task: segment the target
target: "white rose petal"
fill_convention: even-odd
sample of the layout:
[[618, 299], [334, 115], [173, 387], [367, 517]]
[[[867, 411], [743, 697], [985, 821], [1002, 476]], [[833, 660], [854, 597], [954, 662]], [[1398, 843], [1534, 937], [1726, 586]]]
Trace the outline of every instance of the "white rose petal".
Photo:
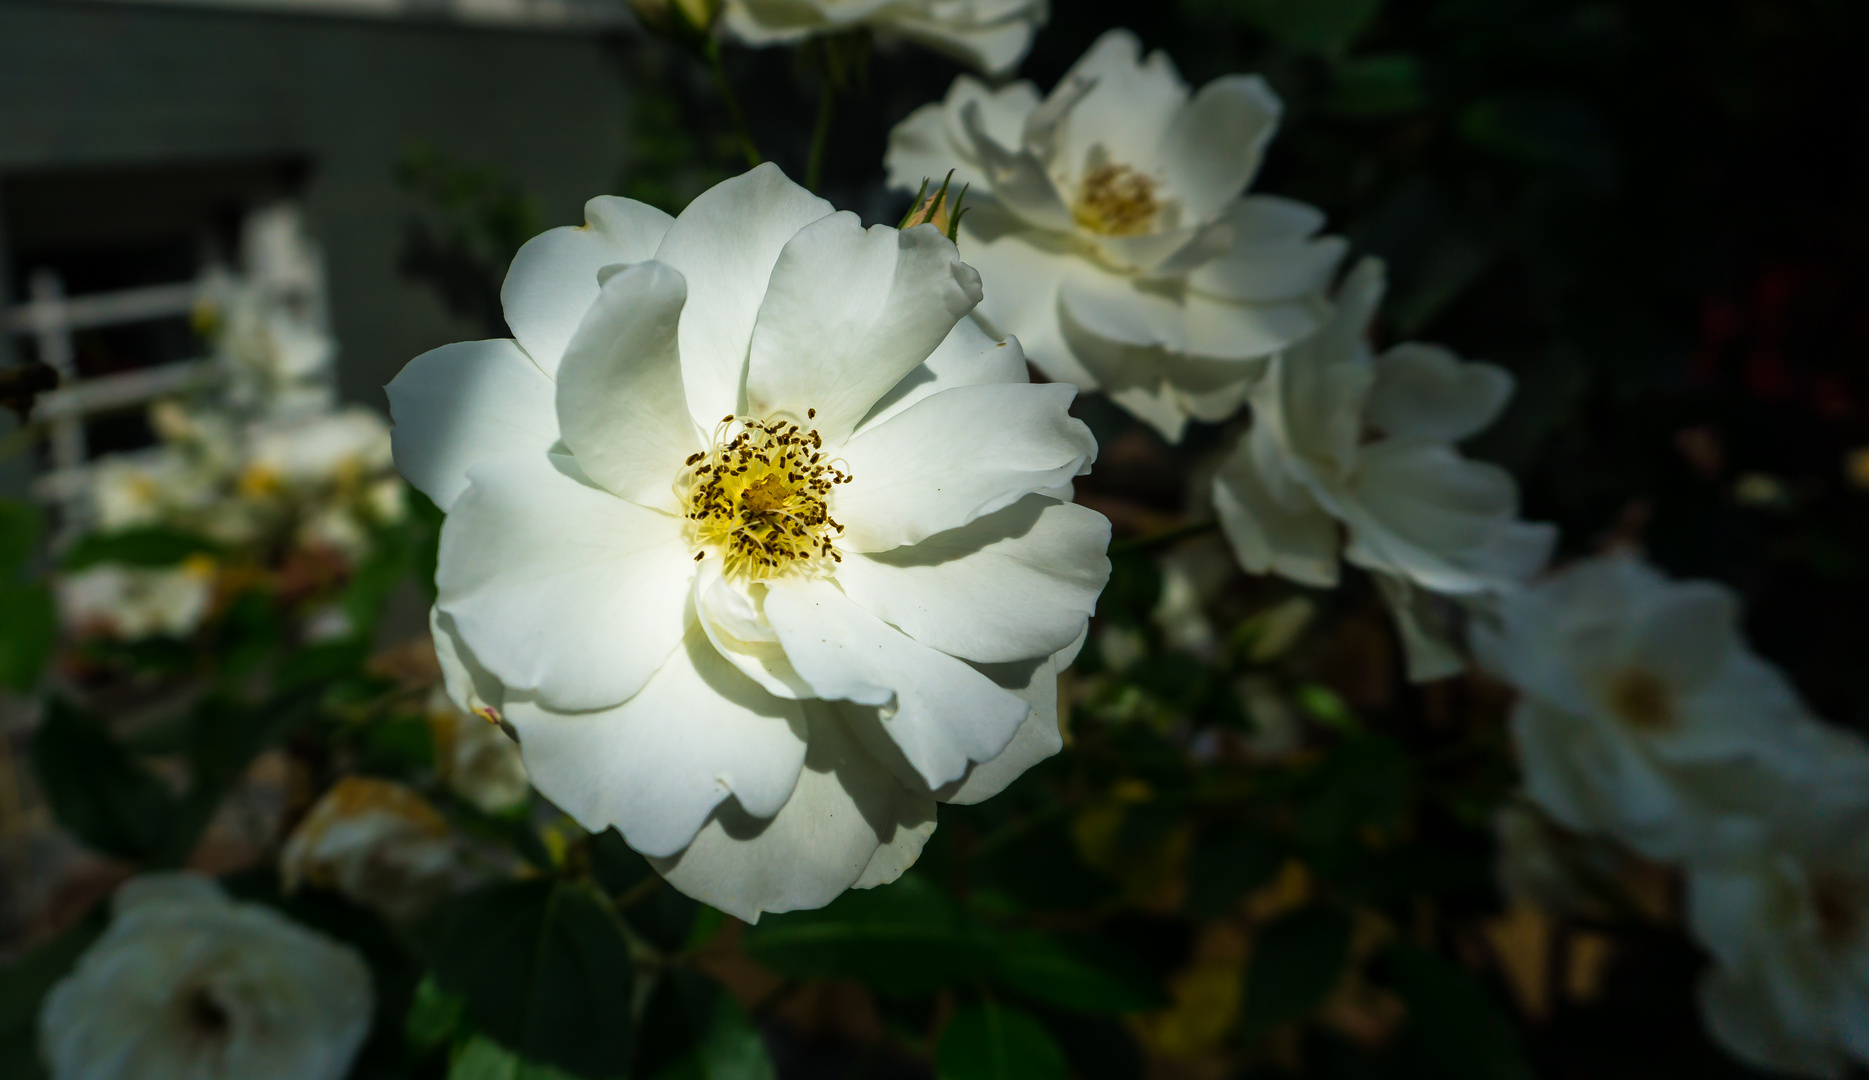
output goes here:
[[[449, 695], [462, 709], [513, 725], [534, 785], [591, 830], [614, 826], [679, 888], [740, 917], [823, 904], [845, 889], [887, 883], [913, 862], [933, 827], [933, 801], [983, 799], [1055, 749], [1057, 660], [1072, 655], [1107, 575], [1108, 522], [1062, 499], [1095, 457], [1095, 440], [1069, 413], [1070, 387], [1028, 385], [1018, 344], [989, 337], [968, 315], [981, 296], [978, 278], [934, 228], [864, 230], [766, 165], [704, 193], [664, 230], [653, 256], [603, 265], [572, 236], [538, 246], [523, 272], [574, 289], [583, 308], [531, 300], [519, 346], [485, 343], [419, 358], [392, 385], [397, 452], [426, 491], [449, 493], [432, 625]], [[555, 364], [520, 364], [542, 342], [561, 342]], [[605, 204], [611, 219], [632, 219], [628, 206]]]

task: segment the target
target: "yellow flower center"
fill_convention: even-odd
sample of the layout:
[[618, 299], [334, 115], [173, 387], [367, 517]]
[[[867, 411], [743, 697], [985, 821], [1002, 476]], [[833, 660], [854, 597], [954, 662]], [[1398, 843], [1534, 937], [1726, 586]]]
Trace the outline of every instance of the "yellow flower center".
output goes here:
[[1672, 727], [1676, 719], [1672, 692], [1660, 678], [1651, 673], [1637, 669], [1627, 669], [1610, 679], [1606, 694], [1608, 706], [1612, 713], [1631, 727], [1646, 731], [1662, 731]]
[[[682, 493], [690, 543], [699, 562], [714, 552], [723, 562], [723, 573], [730, 578], [751, 581], [769, 580], [793, 573], [823, 573], [842, 560], [833, 543], [843, 527], [830, 517], [828, 503], [832, 486], [850, 482], [839, 461], [826, 459], [819, 432], [783, 418], [762, 421], [751, 417], [727, 416], [716, 429], [710, 449], [689, 458], [677, 487]], [[815, 410], [809, 410], [806, 419], [815, 419]]]
[[1087, 230], [1098, 235], [1120, 237], [1143, 235], [1151, 230], [1162, 209], [1154, 180], [1145, 174], [1126, 165], [1106, 164], [1092, 170], [1082, 180], [1073, 213], [1076, 221]]

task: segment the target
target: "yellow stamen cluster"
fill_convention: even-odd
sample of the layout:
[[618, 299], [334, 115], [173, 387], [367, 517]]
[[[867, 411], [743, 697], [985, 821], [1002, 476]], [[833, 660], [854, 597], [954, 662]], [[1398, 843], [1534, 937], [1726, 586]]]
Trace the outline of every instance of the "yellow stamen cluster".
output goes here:
[[[768, 580], [796, 572], [824, 572], [841, 559], [832, 542], [844, 527], [830, 517], [828, 503], [832, 487], [852, 480], [836, 461], [826, 459], [819, 432], [782, 418], [764, 421], [748, 417], [726, 416], [716, 428], [710, 450], [691, 456], [679, 482], [696, 562], [717, 551], [727, 577], [743, 580]], [[815, 419], [815, 410], [808, 411], [806, 420]]]
[[1156, 194], [1156, 183], [1147, 175], [1126, 165], [1106, 164], [1091, 170], [1082, 180], [1073, 213], [1076, 221], [1087, 230], [1102, 236], [1123, 237], [1147, 234], [1154, 226], [1162, 208]]

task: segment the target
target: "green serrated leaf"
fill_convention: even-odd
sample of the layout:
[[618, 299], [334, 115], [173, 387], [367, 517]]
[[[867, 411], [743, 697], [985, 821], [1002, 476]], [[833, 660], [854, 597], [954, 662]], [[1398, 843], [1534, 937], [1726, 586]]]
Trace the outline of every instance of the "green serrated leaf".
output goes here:
[[746, 930], [742, 942], [750, 955], [778, 972], [800, 978], [848, 977], [859, 979], [886, 993], [915, 993], [984, 975], [993, 964], [989, 944], [976, 929], [964, 922], [950, 901], [922, 878], [912, 874], [885, 888], [848, 892], [823, 909], [768, 916]]
[[1084, 1012], [1118, 1014], [1142, 1011], [1162, 1005], [1166, 998], [1145, 971], [1129, 959], [1092, 940], [1065, 940], [1048, 934], [1028, 933], [1009, 938], [994, 950], [996, 979], [1004, 986], [1030, 998], [1067, 1009]]
[[939, 1080], [1065, 1080], [1069, 1072], [1063, 1052], [1042, 1024], [1030, 1015], [989, 1000], [959, 1008], [943, 1033], [935, 1056]]
[[1341, 980], [1349, 959], [1351, 924], [1345, 913], [1328, 907], [1309, 907], [1283, 915], [1262, 927], [1254, 937], [1245, 980], [1245, 1025], [1249, 1032], [1260, 1032], [1267, 1026], [1303, 1016], [1320, 1005]]
[[628, 1068], [636, 1039], [630, 1009], [634, 978], [632, 958], [621, 925], [607, 899], [587, 885], [563, 881], [535, 880], [491, 886], [459, 898], [442, 914], [435, 973], [441, 988], [464, 998], [476, 1026], [522, 1058], [599, 1080], [624, 1074]]
[[177, 815], [177, 803], [166, 786], [129, 756], [98, 719], [54, 699], [32, 741], [32, 757], [36, 775], [58, 822], [94, 850], [136, 862], [151, 862], [168, 850]]

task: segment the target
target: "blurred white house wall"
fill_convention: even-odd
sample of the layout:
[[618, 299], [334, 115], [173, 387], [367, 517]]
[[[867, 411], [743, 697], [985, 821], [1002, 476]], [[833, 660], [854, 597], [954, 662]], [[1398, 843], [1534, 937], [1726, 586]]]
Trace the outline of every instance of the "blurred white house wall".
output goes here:
[[[501, 172], [537, 199], [547, 225], [579, 222], [583, 200], [612, 189], [625, 161], [625, 96], [615, 41], [616, 5], [587, 0], [253, 0], [197, 5], [165, 0], [110, 4], [88, 0], [0, 0], [0, 296], [9, 307], [28, 300], [34, 251], [69, 237], [71, 244], [131, 247], [190, 213], [207, 220], [205, 190], [226, 205], [291, 195], [324, 251], [342, 398], [382, 406], [381, 387], [409, 358], [438, 344], [483, 332], [451, 316], [431, 292], [398, 272], [398, 257], [415, 203], [395, 180], [397, 160], [417, 142]], [[0, 465], [0, 493], [21, 494], [26, 480], [17, 457]], [[185, 277], [208, 260], [207, 228], [194, 266], [115, 286], [132, 287]]]

